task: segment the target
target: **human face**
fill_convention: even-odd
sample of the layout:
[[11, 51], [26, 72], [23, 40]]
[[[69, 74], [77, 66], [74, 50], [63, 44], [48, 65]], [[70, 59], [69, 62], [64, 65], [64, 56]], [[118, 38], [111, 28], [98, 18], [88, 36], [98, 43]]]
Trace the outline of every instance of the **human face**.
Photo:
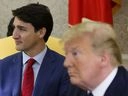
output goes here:
[[85, 36], [87, 37], [83, 37], [73, 38], [72, 40], [65, 42], [64, 47], [66, 57], [64, 62], [64, 66], [68, 69], [68, 71], [70, 78], [71, 83], [72, 83], [82, 88], [83, 88], [87, 89], [86, 88], [90, 89], [95, 86], [95, 83], [97, 80], [101, 71], [99, 70], [101, 70], [100, 66], [101, 62], [101, 57], [97, 55], [96, 54], [91, 46], [91, 42], [89, 38], [89, 37]]
[[14, 41], [15, 39], [16, 49], [19, 51], [24, 51], [27, 55], [28, 53], [28, 55], [33, 53], [33, 55], [35, 55], [37, 54], [33, 52], [37, 52], [42, 49], [43, 46], [41, 47], [43, 39], [43, 36], [42, 38], [40, 32], [35, 32], [34, 27], [33, 28], [32, 24], [21, 21], [19, 18], [15, 17], [13, 25], [14, 25], [14, 27], [13, 36], [12, 34]]

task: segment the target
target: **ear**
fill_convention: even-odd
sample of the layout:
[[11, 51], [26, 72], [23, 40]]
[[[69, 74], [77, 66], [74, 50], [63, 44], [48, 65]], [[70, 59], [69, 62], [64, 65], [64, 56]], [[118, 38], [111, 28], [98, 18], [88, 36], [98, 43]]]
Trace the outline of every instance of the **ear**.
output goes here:
[[101, 57], [101, 66], [104, 67], [105, 67], [109, 64], [110, 64], [111, 57], [109, 53], [108, 52], [104, 52]]
[[39, 34], [40, 38], [43, 38], [45, 36], [46, 32], [46, 28], [44, 27], [39, 30], [40, 36]]

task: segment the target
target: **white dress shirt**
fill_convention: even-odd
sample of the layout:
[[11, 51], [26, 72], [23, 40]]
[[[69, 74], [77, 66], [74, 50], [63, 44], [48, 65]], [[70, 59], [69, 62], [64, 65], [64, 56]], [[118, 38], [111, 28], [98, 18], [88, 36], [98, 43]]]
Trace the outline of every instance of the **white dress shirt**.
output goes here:
[[33, 64], [32, 68], [33, 66], [34, 76], [34, 83], [35, 83], [38, 73], [39, 70], [45, 55], [47, 50], [47, 48], [45, 45], [45, 49], [41, 52], [35, 56], [33, 57], [28, 56], [28, 55], [23, 52], [22, 51], [23, 57], [23, 67], [22, 80], [23, 80], [24, 73], [26, 65], [26, 63], [28, 60], [28, 59], [32, 58], [36, 60], [37, 61]]

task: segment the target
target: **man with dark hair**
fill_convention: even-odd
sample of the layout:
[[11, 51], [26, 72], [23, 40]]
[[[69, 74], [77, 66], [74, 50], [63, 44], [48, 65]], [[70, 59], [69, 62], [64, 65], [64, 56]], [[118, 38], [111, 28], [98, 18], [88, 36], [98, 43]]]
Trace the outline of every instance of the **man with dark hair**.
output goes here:
[[16, 49], [21, 52], [17, 53], [7, 57], [0, 61], [0, 96], [52, 96], [66, 96], [65, 94], [67, 93], [69, 82], [69, 78], [66, 70], [63, 66], [64, 57], [50, 49], [46, 46], [46, 43], [51, 33], [53, 26], [53, 19], [49, 9], [47, 6], [40, 4], [36, 4], [32, 3], [22, 7], [18, 8], [17, 9], [12, 11], [14, 18], [13, 24], [14, 28], [12, 36], [14, 40], [16, 45]]

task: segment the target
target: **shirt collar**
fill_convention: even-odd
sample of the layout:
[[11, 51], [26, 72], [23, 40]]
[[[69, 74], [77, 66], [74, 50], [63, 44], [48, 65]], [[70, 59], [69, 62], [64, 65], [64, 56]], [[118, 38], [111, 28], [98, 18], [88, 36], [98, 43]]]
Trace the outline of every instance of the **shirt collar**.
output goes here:
[[[46, 53], [47, 49], [46, 45], [44, 49], [44, 51], [43, 49], [40, 53], [33, 57], [32, 58], [35, 59], [38, 64], [41, 64]], [[27, 63], [25, 62], [29, 61], [27, 60], [30, 59], [31, 57], [26, 54], [23, 52], [22, 51], [23, 59], [23, 65]]]
[[[108, 77], [107, 75], [107, 77], [100, 85], [95, 88], [92, 92], [94, 95], [95, 96], [104, 96], [105, 93], [107, 89], [115, 77], [117, 73], [118, 68], [117, 67], [115, 68], [114, 69], [109, 75]], [[99, 90], [100, 90], [100, 91], [99, 92]]]

